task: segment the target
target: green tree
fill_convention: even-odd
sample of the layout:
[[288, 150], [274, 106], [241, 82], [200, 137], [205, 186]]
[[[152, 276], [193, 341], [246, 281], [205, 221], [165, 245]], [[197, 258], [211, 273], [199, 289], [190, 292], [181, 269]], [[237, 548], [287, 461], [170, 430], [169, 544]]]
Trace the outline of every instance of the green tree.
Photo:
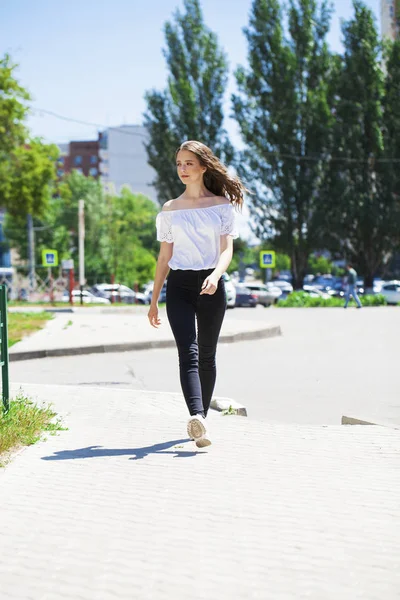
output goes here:
[[386, 54], [386, 67], [385, 94], [383, 104], [383, 135], [384, 151], [383, 155], [384, 161], [378, 164], [379, 177], [380, 209], [378, 213], [378, 219], [382, 221], [379, 226], [380, 235], [384, 243], [382, 250], [382, 264], [386, 268], [393, 253], [400, 250], [400, 38], [393, 43], [389, 45]]
[[330, 260], [323, 256], [315, 254], [311, 254], [308, 261], [308, 272], [315, 275], [319, 273], [322, 274], [331, 274], [332, 272], [333, 266]]
[[333, 117], [331, 112], [329, 80], [334, 70], [334, 61], [328, 50], [326, 38], [330, 22], [330, 9], [326, 1], [319, 3], [315, 0], [290, 0], [288, 11], [288, 38], [284, 33], [284, 14], [278, 0], [253, 0], [249, 25], [245, 31], [249, 49], [248, 54], [249, 69], [239, 68], [236, 73], [239, 94], [233, 96], [233, 110], [246, 146], [238, 164], [239, 173], [255, 193], [250, 202], [256, 235], [263, 240], [272, 239], [276, 248], [290, 255], [294, 285], [300, 288], [306, 270], [308, 257], [319, 235], [318, 205], [321, 201], [321, 191], [326, 165], [326, 157], [329, 150]]
[[291, 269], [290, 257], [287, 254], [277, 253], [276, 258], [276, 271], [280, 272], [283, 271], [290, 271]]
[[79, 260], [78, 251], [79, 244], [78, 235], [78, 218], [79, 200], [84, 200], [85, 220], [85, 270], [89, 278], [96, 278], [107, 273], [107, 261], [106, 256], [108, 244], [106, 216], [107, 212], [107, 201], [101, 183], [93, 178], [84, 176], [76, 171], [72, 171], [59, 186], [59, 198], [55, 200], [60, 237], [64, 233], [67, 237], [69, 257], [73, 258], [77, 265]]
[[240, 275], [242, 270], [249, 266], [253, 267], [258, 260], [258, 247], [250, 246], [246, 240], [241, 238], [236, 238], [233, 243], [233, 257], [228, 269], [228, 272], [231, 273], [238, 270]]
[[155, 185], [160, 204], [181, 194], [184, 189], [176, 174], [175, 161], [175, 151], [184, 140], [196, 139], [211, 147], [219, 157], [228, 162], [233, 158], [233, 150], [223, 126], [224, 117], [222, 104], [227, 82], [228, 65], [225, 54], [219, 47], [216, 35], [205, 26], [199, 0], [184, 0], [184, 13], [176, 12], [172, 22], [167, 22], [164, 28], [167, 46], [164, 54], [168, 69], [168, 85], [164, 91], [151, 91], [146, 94], [147, 110], [145, 116], [145, 123], [149, 136], [147, 147], [149, 163], [156, 171]]
[[[27, 137], [27, 130], [24, 122], [28, 112], [27, 102], [30, 98], [28, 92], [22, 87], [19, 84], [15, 78], [14, 73], [16, 65], [12, 63], [10, 56], [6, 54], [0, 61], [0, 165], [3, 170], [7, 167], [10, 153], [17, 147], [23, 145]], [[5, 170], [1, 172], [0, 182], [3, 184], [7, 174]]]
[[366, 287], [372, 287], [374, 276], [381, 265], [389, 258], [395, 244], [399, 242], [399, 204], [395, 191], [396, 185], [395, 164], [384, 160], [398, 156], [399, 148], [399, 97], [400, 73], [395, 50], [389, 58], [385, 89], [385, 76], [382, 67], [382, 46], [372, 11], [358, 0], [354, 4], [354, 18], [343, 24], [344, 51], [337, 88], [337, 100], [335, 108], [334, 140], [327, 192], [332, 200], [325, 213], [327, 234], [336, 239], [343, 255], [356, 264], [360, 272], [364, 275]]
[[55, 179], [55, 161], [58, 155], [58, 150], [56, 146], [43, 144], [39, 139], [29, 139], [28, 133], [25, 123], [28, 111], [27, 103], [30, 98], [26, 90], [20, 86], [14, 75], [16, 65], [12, 63], [10, 56], [6, 55], [0, 61], [0, 206], [14, 214], [41, 214], [49, 200], [51, 193], [51, 187]]
[[157, 247], [154, 233], [155, 219], [157, 212], [157, 208], [151, 200], [140, 194], [132, 194], [128, 189], [124, 188], [119, 196], [108, 197], [108, 205], [107, 216], [108, 226], [107, 263], [110, 275], [114, 275], [117, 282], [132, 286], [136, 283], [142, 285], [154, 277], [156, 262]]
[[[57, 192], [50, 199], [41, 216], [34, 217], [36, 264], [41, 264], [41, 252], [43, 248], [53, 247], [58, 250], [60, 260], [67, 258], [73, 258], [78, 264], [78, 203], [80, 198], [85, 201], [85, 262], [87, 271], [104, 273], [106, 266], [104, 255], [105, 233], [105, 216], [106, 206], [101, 184], [74, 171], [60, 183]], [[18, 252], [21, 258], [27, 257], [26, 217], [22, 214], [7, 213], [5, 223], [5, 234], [10, 243]]]
[[[41, 250], [49, 247], [58, 249], [60, 259], [72, 258], [77, 268], [79, 258], [78, 251], [78, 205], [81, 198], [85, 203], [85, 273], [89, 284], [99, 281], [110, 281], [112, 275], [121, 283], [128, 285], [143, 284], [153, 277], [156, 263], [157, 247], [154, 231], [157, 208], [151, 200], [140, 194], [133, 194], [124, 188], [119, 196], [105, 196], [99, 182], [73, 171], [59, 186], [58, 194], [52, 197], [41, 219], [34, 218], [35, 236], [36, 264], [41, 265]], [[24, 259], [27, 255], [26, 220], [21, 216], [6, 214], [5, 233], [11, 244]]]

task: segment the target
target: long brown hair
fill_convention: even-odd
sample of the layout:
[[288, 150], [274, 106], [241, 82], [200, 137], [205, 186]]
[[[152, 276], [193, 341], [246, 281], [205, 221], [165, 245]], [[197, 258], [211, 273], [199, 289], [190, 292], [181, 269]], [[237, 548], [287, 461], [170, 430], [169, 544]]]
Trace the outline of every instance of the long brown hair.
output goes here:
[[210, 148], [198, 141], [192, 140], [183, 142], [176, 152], [176, 156], [180, 150], [184, 150], [189, 151], [196, 155], [201, 165], [207, 169], [203, 177], [205, 187], [211, 192], [217, 196], [225, 196], [236, 207], [241, 207], [244, 201], [244, 194], [248, 191], [242, 182], [239, 177], [230, 175], [227, 168], [214, 154]]

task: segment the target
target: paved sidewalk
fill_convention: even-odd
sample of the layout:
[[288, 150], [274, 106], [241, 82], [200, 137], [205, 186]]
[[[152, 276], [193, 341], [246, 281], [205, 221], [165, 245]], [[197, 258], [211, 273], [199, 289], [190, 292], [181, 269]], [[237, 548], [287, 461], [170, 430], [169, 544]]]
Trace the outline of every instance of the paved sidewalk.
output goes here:
[[[13, 346], [10, 351], [10, 360], [23, 360], [56, 356], [137, 350], [176, 346], [164, 309], [159, 310], [163, 325], [157, 330], [149, 325], [145, 311], [139, 309], [118, 312], [110, 310], [106, 312], [87, 308], [71, 313], [55, 313], [54, 319], [48, 321], [43, 329], [25, 338]], [[236, 320], [230, 317], [228, 311], [223, 324], [220, 338], [220, 342], [231, 342], [277, 336], [281, 334], [279, 325], [260, 323], [260, 321], [244, 320]]]
[[200, 452], [185, 436], [186, 413], [182, 398], [175, 394], [24, 384], [26, 393], [53, 403], [70, 429], [23, 451], [0, 474], [1, 501], [0, 520], [0, 597], [9, 600], [143, 600], [251, 599], [296, 600], [398, 600], [400, 596], [400, 432], [378, 427], [269, 425], [241, 417], [210, 415], [214, 446]]

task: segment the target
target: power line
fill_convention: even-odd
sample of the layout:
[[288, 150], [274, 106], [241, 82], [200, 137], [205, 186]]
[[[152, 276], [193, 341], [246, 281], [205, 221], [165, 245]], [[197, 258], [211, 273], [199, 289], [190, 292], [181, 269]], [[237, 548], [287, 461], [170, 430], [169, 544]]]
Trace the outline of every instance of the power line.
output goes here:
[[306, 156], [287, 154], [272, 151], [268, 151], [264, 153], [270, 156], [274, 156], [278, 158], [285, 158], [299, 161], [320, 162], [318, 161], [336, 162], [359, 163], [367, 164], [370, 163], [395, 163], [400, 162], [400, 158], [378, 158], [372, 157], [365, 159], [361, 159], [345, 157], [338, 157], [326, 155], [315, 156]]
[[[359, 158], [337, 157], [324, 155], [314, 156], [304, 156], [292, 154], [282, 153], [274, 151], [265, 151], [264, 154], [269, 156], [273, 156], [279, 158], [284, 158], [299, 161], [318, 162], [322, 160], [333, 162], [358, 163], [360, 164], [377, 163], [400, 163], [400, 158], [378, 158], [372, 157], [365, 159]], [[74, 119], [45, 109], [36, 107], [32, 109], [35, 112], [40, 112], [68, 122], [71, 122], [100, 129], [111, 129], [123, 134], [148, 139], [148, 136], [143, 133], [127, 131], [118, 127], [108, 127], [102, 124], [94, 123], [86, 121]], [[128, 154], [118, 154], [119, 157], [132, 155]], [[109, 155], [113, 155], [111, 152]]]
[[64, 121], [71, 122], [87, 126], [94, 127], [98, 129], [109, 129], [116, 130], [120, 133], [127, 135], [146, 138], [147, 139], [146, 135], [140, 132], [134, 132], [125, 130], [120, 127], [109, 127], [103, 124], [95, 123], [82, 120], [79, 120], [59, 114], [49, 110], [37, 107], [33, 107], [33, 112], [46, 114]]

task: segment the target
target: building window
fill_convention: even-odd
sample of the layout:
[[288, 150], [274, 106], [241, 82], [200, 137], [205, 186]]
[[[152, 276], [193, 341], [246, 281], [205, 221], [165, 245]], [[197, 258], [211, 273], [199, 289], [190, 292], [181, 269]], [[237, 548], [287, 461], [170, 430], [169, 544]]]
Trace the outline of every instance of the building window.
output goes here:
[[75, 156], [74, 160], [74, 164], [77, 165], [81, 165], [82, 163], [82, 156], [78, 155], [76, 156]]
[[108, 133], [106, 132], [104, 132], [99, 134], [99, 147], [104, 150], [107, 150], [108, 146]]
[[62, 156], [58, 158], [58, 163], [59, 165], [63, 165], [65, 160], [63, 156]]
[[93, 167], [89, 169], [89, 175], [93, 176], [93, 177], [97, 176], [98, 172], [98, 169], [95, 167]]
[[58, 177], [62, 177], [64, 174], [64, 170], [62, 169], [58, 169], [57, 171], [57, 175]]
[[97, 156], [93, 155], [91, 155], [90, 158], [90, 164], [95, 165], [97, 164]]
[[82, 174], [83, 174], [83, 172], [82, 168], [77, 168], [75, 169], [74, 169], [77, 173]]

